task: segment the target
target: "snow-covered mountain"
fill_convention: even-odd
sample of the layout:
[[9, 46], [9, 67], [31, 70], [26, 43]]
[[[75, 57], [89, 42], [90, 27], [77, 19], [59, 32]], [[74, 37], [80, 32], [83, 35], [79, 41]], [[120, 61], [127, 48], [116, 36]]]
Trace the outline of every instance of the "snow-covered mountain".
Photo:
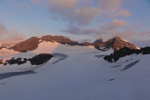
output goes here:
[[[71, 45], [67, 44], [68, 39], [64, 39], [65, 43], [61, 43], [60, 41], [49, 41], [52, 39], [45, 40], [41, 40], [41, 37], [32, 39], [29, 39], [30, 42], [25, 41], [18, 45], [13, 48], [6, 50], [12, 50], [10, 54], [7, 51], [7, 56], [1, 56], [0, 60], [3, 59], [8, 60], [8, 64], [0, 66], [0, 100], [9, 100], [10, 98], [13, 100], [150, 100], [150, 89], [149, 85], [150, 79], [150, 69], [149, 67], [150, 63], [149, 61], [150, 57], [149, 53], [150, 51], [149, 47], [144, 48], [132, 47], [131, 43], [121, 38], [111, 45], [110, 48], [105, 51], [95, 49], [92, 45], [88, 46], [76, 45]], [[39, 57], [40, 60], [33, 60], [39, 62], [45, 58], [39, 56], [39, 54], [43, 54], [47, 54], [50, 59], [44, 60], [44, 63], [39, 65], [33, 65], [30, 60], [36, 58], [34, 57]], [[113, 57], [109, 59], [115, 58], [116, 55], [119, 55], [117, 61], [110, 63], [105, 57], [109, 56], [112, 55]], [[103, 48], [106, 44], [109, 45], [109, 43], [104, 42]], [[13, 61], [18, 63], [13, 64], [9, 64]], [[113, 48], [114, 46], [116, 49], [115, 53]], [[24, 52], [29, 49], [31, 51]], [[23, 52], [17, 52], [19, 51], [25, 51]], [[18, 48], [22, 47], [23, 49]], [[120, 48], [119, 51], [117, 48]]]

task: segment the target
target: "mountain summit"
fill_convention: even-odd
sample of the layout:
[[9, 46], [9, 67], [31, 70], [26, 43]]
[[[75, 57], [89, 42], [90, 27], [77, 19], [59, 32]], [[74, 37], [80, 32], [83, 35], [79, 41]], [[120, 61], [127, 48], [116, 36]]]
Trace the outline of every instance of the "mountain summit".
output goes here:
[[131, 49], [138, 49], [140, 48], [136, 46], [130, 42], [120, 37], [115, 37], [105, 42], [99, 43], [94, 44], [94, 46], [96, 49], [105, 51], [106, 50], [112, 48], [115, 50], [113, 51], [117, 51], [121, 49], [122, 48], [127, 47]]
[[47, 42], [56, 42], [62, 44], [74, 45], [78, 45], [78, 42], [70, 40], [69, 38], [63, 36], [59, 36], [45, 35], [47, 36], [37, 37], [32, 37], [24, 41], [19, 43], [11, 48], [12, 49], [16, 51], [20, 51], [18, 52], [25, 51], [31, 51], [36, 49], [37, 47], [38, 49], [38, 45], [42, 42], [44, 41]]

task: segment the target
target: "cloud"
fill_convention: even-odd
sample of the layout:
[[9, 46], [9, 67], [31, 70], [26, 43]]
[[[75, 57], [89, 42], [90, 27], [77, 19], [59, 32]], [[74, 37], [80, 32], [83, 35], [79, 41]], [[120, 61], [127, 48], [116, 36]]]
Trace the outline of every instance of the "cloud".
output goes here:
[[[45, 6], [51, 14], [53, 14], [54, 17], [55, 15], [55, 19], [59, 18], [64, 21], [68, 21], [70, 23], [68, 24], [79, 26], [84, 25], [88, 25], [92, 23], [93, 21], [99, 17], [99, 18], [103, 15], [107, 15], [112, 17], [116, 17], [120, 16], [129, 17], [131, 13], [128, 10], [124, 9], [121, 8], [122, 2], [124, 0], [98, 0], [99, 3], [95, 6], [90, 2], [90, 0], [56, 0], [31, 0], [32, 2], [33, 3], [39, 5], [41, 4], [42, 5], [44, 4]], [[111, 16], [114, 15], [116, 16]]]
[[123, 31], [125, 32], [116, 32], [116, 34], [115, 34], [111, 37], [119, 36], [128, 40], [133, 41], [140, 41], [143, 40], [141, 41], [145, 40], [149, 40], [150, 36], [150, 31], [145, 30], [139, 31], [141, 32], [136, 32], [136, 29], [132, 28], [134, 29], [130, 29]]
[[145, 30], [141, 32], [140, 31], [139, 36], [147, 36], [145, 37], [150, 36], [150, 31], [147, 31]]
[[21, 33], [16, 30], [11, 30], [6, 33], [7, 37], [6, 35], [5, 40], [11, 40], [20, 39], [24, 39], [25, 38], [25, 34], [23, 33]]
[[99, 8], [93, 7], [90, 6], [90, 7], [77, 8], [78, 4], [79, 4], [79, 0], [49, 0], [49, 1], [46, 5], [46, 6], [48, 9], [48, 11], [54, 14], [58, 17], [59, 16], [62, 20], [69, 21], [70, 24], [85, 25], [87, 25], [91, 23], [95, 18], [99, 16], [101, 11], [100, 10]]
[[86, 28], [88, 29], [84, 29], [82, 33], [84, 34], [88, 34], [86, 35], [91, 34], [95, 33], [95, 29], [91, 28]]
[[118, 7], [119, 9], [122, 3], [122, 0], [101, 0], [99, 3], [100, 8], [103, 9], [104, 12], [111, 12], [109, 11], [113, 12], [116, 12], [118, 9]]
[[137, 38], [134, 36], [136, 35], [136, 31], [133, 29], [129, 29], [123, 32], [117, 32], [111, 37], [115, 37], [118, 36], [129, 40], [133, 40]]
[[61, 32], [68, 33], [76, 35], [82, 35], [80, 34], [85, 35], [89, 35], [95, 33], [95, 29], [91, 28], [87, 28], [83, 29], [76, 27], [68, 27], [68, 28], [64, 30], [60, 30], [63, 31]]
[[76, 8], [77, 4], [78, 4], [79, 0], [47, 0], [48, 5], [47, 5], [48, 7], [50, 3], [51, 7], [50, 7], [52, 10], [55, 9], [61, 10], [61, 7], [63, 9], [67, 8], [67, 9], [71, 8], [69, 9]]
[[21, 33], [16, 30], [9, 30], [4, 26], [2, 22], [0, 22], [0, 40], [11, 40], [19, 38], [25, 38], [25, 37], [24, 33]]
[[141, 39], [148, 40], [150, 39], [150, 31], [144, 30], [138, 33], [138, 37]]
[[86, 35], [88, 36], [89, 35], [93, 37], [93, 38], [97, 37], [95, 38], [104, 38], [102, 39], [107, 40], [114, 37], [118, 36], [126, 39], [131, 41], [136, 40], [149, 39], [150, 37], [150, 31], [146, 31], [146, 30], [138, 32], [137, 33], [137, 28], [142, 28], [143, 26], [137, 24], [133, 24], [125, 21], [123, 20], [122, 20], [115, 19], [110, 22], [101, 26], [99, 29], [90, 28], [86, 28], [72, 27], [68, 27], [66, 28], [68, 29], [60, 30], [65, 33], [69, 33], [75, 35], [82, 35], [86, 36]]
[[82, 30], [80, 28], [76, 27], [69, 27], [66, 29], [61, 30], [62, 32], [74, 34], [78, 34], [78, 35], [82, 33]]
[[127, 11], [129, 10], [124, 9], [121, 7], [123, 3], [123, 0], [101, 0], [99, 4], [99, 6], [102, 10], [104, 14], [108, 15], [110, 17], [129, 17], [131, 14], [131, 12]]
[[93, 35], [100, 36], [104, 37], [105, 36], [109, 38], [113, 36], [115, 34], [121, 29], [127, 27], [129, 25], [128, 22], [121, 20], [116, 19], [112, 21], [107, 24], [101, 26], [100, 29], [89, 28], [85, 28], [73, 27], [68, 27], [67, 29], [61, 30], [62, 32], [67, 33], [73, 34], [76, 35], [82, 35], [80, 34], [85, 35]]
[[102, 26], [98, 31], [97, 29], [95, 33], [96, 35], [96, 36], [104, 38], [106, 40], [111, 38], [114, 37], [118, 36], [126, 39], [131, 41], [135, 40], [139, 40], [148, 39], [150, 38], [150, 31], [143, 30], [138, 32], [137, 29], [138, 27], [138, 29], [143, 27], [143, 26], [136, 24], [134, 24], [121, 20], [116, 19], [111, 22]]
[[99, 35], [97, 36], [101, 37], [101, 36], [105, 39], [107, 39], [118, 36], [126, 39], [131, 41], [133, 40], [137, 40], [138, 38], [138, 34], [139, 34], [136, 30], [138, 29], [136, 28], [141, 28], [142, 26], [137, 25], [139, 24], [134, 24], [121, 20], [116, 19], [111, 22], [107, 24], [102, 26], [102, 28], [98, 31], [99, 33]]
[[118, 29], [126, 27], [128, 24], [126, 21], [116, 19], [111, 22], [102, 26], [99, 30], [96, 31], [96, 34], [115, 34], [115, 33]]
[[72, 19], [69, 21], [73, 21], [73, 22], [78, 24], [79, 25], [88, 25], [89, 24], [96, 18], [100, 15], [101, 11], [100, 9], [92, 7], [88, 7], [86, 8], [76, 9], [72, 14], [70, 17]]
[[116, 12], [115, 16], [120, 16], [129, 17], [131, 14], [128, 10], [122, 9], [120, 11]]
[[4, 25], [0, 23], [0, 35], [3, 35], [6, 31], [6, 29]]
[[129, 24], [125, 21], [116, 19], [111, 22], [105, 25], [104, 24], [102, 28], [108, 30], [115, 30], [121, 27], [127, 26]]

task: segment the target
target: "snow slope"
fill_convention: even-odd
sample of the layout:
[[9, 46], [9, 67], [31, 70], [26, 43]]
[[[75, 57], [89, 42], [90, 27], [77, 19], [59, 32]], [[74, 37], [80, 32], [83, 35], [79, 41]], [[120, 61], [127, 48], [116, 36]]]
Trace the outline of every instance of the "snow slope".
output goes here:
[[[104, 61], [103, 57], [99, 56], [109, 54], [113, 51], [111, 50], [106, 52], [98, 51], [93, 48], [77, 46], [72, 46], [58, 45], [53, 51], [48, 46], [45, 48], [46, 45], [41, 44], [41, 47], [33, 52], [39, 53], [43, 51], [44, 52], [49, 52], [57, 55], [46, 63], [46, 64], [39, 68], [34, 70], [37, 73], [33, 74], [20, 75], [13, 77], [7, 78], [0, 80], [0, 100], [15, 100], [150, 100], [150, 85], [149, 87], [150, 80], [149, 75], [150, 77], [150, 70], [149, 63], [150, 55], [134, 55], [122, 58], [116, 63], [109, 63]], [[137, 60], [139, 60], [139, 62], [130, 68], [126, 70], [121, 70], [127, 65]], [[61, 56], [66, 54], [66, 58], [60, 61], [58, 61]], [[41, 49], [43, 45], [45, 49]], [[51, 46], [55, 46], [53, 43]], [[99, 55], [98, 57], [95, 55]]]

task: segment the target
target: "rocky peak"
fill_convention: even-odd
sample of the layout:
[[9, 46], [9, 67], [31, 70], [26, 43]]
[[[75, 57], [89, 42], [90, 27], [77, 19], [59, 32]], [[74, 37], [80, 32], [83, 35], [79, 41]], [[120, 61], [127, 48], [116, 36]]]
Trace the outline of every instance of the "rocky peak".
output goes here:
[[80, 44], [79, 43], [75, 41], [73, 41], [66, 37], [62, 36], [57, 36], [45, 35], [47, 36], [37, 37], [32, 37], [24, 41], [19, 43], [9, 49], [12, 49], [16, 51], [22, 52], [23, 51], [30, 51], [35, 50], [38, 46], [38, 44], [44, 41], [49, 42], [57, 42], [61, 44], [76, 45]]
[[113, 48], [116, 52], [117, 51], [125, 47], [127, 47], [131, 49], [139, 49], [139, 48], [135, 46], [135, 45], [128, 41], [120, 37], [115, 37], [114, 39]]
[[116, 51], [117, 51], [125, 47], [127, 47], [131, 49], [139, 49], [139, 48], [135, 46], [135, 45], [128, 41], [120, 37], [115, 37], [105, 42], [99, 43], [98, 44], [94, 44], [95, 48], [99, 49], [100, 50], [106, 50], [110, 48], [113, 48], [115, 52]]

